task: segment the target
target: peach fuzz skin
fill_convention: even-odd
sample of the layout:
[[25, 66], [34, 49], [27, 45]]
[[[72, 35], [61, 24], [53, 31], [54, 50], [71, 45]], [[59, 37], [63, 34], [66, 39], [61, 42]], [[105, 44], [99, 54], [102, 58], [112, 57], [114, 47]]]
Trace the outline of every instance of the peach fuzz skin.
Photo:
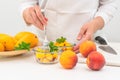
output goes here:
[[97, 51], [94, 51], [90, 53], [87, 58], [86, 63], [88, 67], [92, 70], [98, 71], [99, 70], [103, 68], [106, 62], [104, 57], [101, 53]]
[[96, 45], [93, 41], [87, 40], [83, 42], [82, 42], [79, 47], [79, 51], [82, 56], [86, 58], [90, 52], [98, 50], [96, 49]]
[[61, 54], [61, 55], [59, 60], [62, 67], [66, 69], [71, 69], [75, 67], [78, 61], [78, 57], [77, 56], [73, 51], [69, 50], [65, 51]]

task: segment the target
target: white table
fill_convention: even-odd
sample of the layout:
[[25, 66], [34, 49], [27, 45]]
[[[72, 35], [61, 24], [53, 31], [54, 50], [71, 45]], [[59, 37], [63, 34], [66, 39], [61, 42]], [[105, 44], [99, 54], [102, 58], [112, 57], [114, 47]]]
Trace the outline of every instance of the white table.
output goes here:
[[[19, 56], [8, 58], [1, 58], [0, 61], [0, 80], [119, 80], [120, 78], [120, 67], [104, 66], [104, 68], [102, 70], [98, 71], [93, 71], [87, 68], [86, 64], [77, 63], [76, 67], [73, 67], [75, 68], [70, 70], [64, 69], [63, 69], [59, 63], [51, 65], [45, 65], [37, 63], [33, 54], [31, 52], [30, 54], [26, 54]], [[120, 52], [120, 43], [111, 43], [111, 46], [117, 50], [117, 52]]]

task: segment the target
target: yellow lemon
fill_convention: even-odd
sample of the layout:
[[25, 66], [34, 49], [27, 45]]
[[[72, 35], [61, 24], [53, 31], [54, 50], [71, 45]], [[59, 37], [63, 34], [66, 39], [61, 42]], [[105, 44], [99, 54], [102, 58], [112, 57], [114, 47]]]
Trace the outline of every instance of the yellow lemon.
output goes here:
[[[30, 47], [32, 48], [32, 47], [34, 47], [38, 45], [38, 42], [39, 42], [38, 37], [34, 34], [29, 32], [20, 32], [20, 33], [18, 33], [15, 37], [17, 39], [17, 42], [15, 46], [17, 46], [23, 42], [30, 43]], [[20, 38], [20, 37], [22, 37]], [[24, 34], [24, 35], [23, 34]], [[21, 36], [22, 35], [22, 36]]]
[[4, 51], [4, 46], [1, 42], [0, 45], [0, 52]]
[[15, 35], [15, 39], [18, 40], [19, 40], [23, 37], [28, 34], [33, 34], [33, 33], [25, 31], [21, 32], [20, 32]]
[[7, 34], [0, 34], [0, 44], [1, 42], [4, 46], [5, 50], [9, 50], [7, 51], [12, 50], [13, 50], [15, 45], [15, 39], [11, 36]]

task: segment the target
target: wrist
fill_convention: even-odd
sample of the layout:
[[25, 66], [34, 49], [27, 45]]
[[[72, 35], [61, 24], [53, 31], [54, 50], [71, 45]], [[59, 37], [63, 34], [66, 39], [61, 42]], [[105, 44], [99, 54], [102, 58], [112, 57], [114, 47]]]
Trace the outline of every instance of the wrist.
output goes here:
[[28, 26], [32, 24], [29, 22], [28, 21], [26, 17], [27, 15], [27, 10], [26, 8], [23, 12], [23, 18], [25, 22]]
[[93, 20], [94, 24], [95, 23], [97, 31], [98, 30], [99, 30], [103, 28], [105, 23], [104, 22], [103, 18], [99, 16], [97, 18], [96, 16]]

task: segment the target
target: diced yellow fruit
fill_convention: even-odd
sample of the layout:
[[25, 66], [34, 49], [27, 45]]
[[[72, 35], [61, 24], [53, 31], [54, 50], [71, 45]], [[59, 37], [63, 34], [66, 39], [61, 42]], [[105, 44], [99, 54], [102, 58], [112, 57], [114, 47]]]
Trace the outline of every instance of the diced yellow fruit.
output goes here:
[[59, 43], [57, 42], [54, 43], [55, 46], [59, 46]]
[[36, 52], [37, 51], [38, 52], [42, 52], [43, 50], [41, 48], [37, 48]]
[[72, 47], [67, 47], [67, 50], [72, 50]]
[[62, 47], [63, 52], [64, 51], [68, 49], [66, 47]]
[[45, 54], [38, 52], [36, 52], [36, 57], [41, 59], [45, 57]]
[[46, 59], [50, 60], [51, 62], [53, 59], [53, 57], [51, 53], [47, 53], [46, 55]]
[[49, 63], [50, 61], [48, 59], [44, 58], [42, 62], [43, 63]]
[[43, 63], [44, 58], [40, 58], [39, 61], [39, 62]]
[[57, 59], [58, 57], [58, 53], [54, 53], [53, 56], [54, 59]]
[[70, 46], [72, 45], [68, 42], [64, 42], [65, 46]]
[[59, 46], [65, 46], [65, 44], [64, 43], [60, 43]]

